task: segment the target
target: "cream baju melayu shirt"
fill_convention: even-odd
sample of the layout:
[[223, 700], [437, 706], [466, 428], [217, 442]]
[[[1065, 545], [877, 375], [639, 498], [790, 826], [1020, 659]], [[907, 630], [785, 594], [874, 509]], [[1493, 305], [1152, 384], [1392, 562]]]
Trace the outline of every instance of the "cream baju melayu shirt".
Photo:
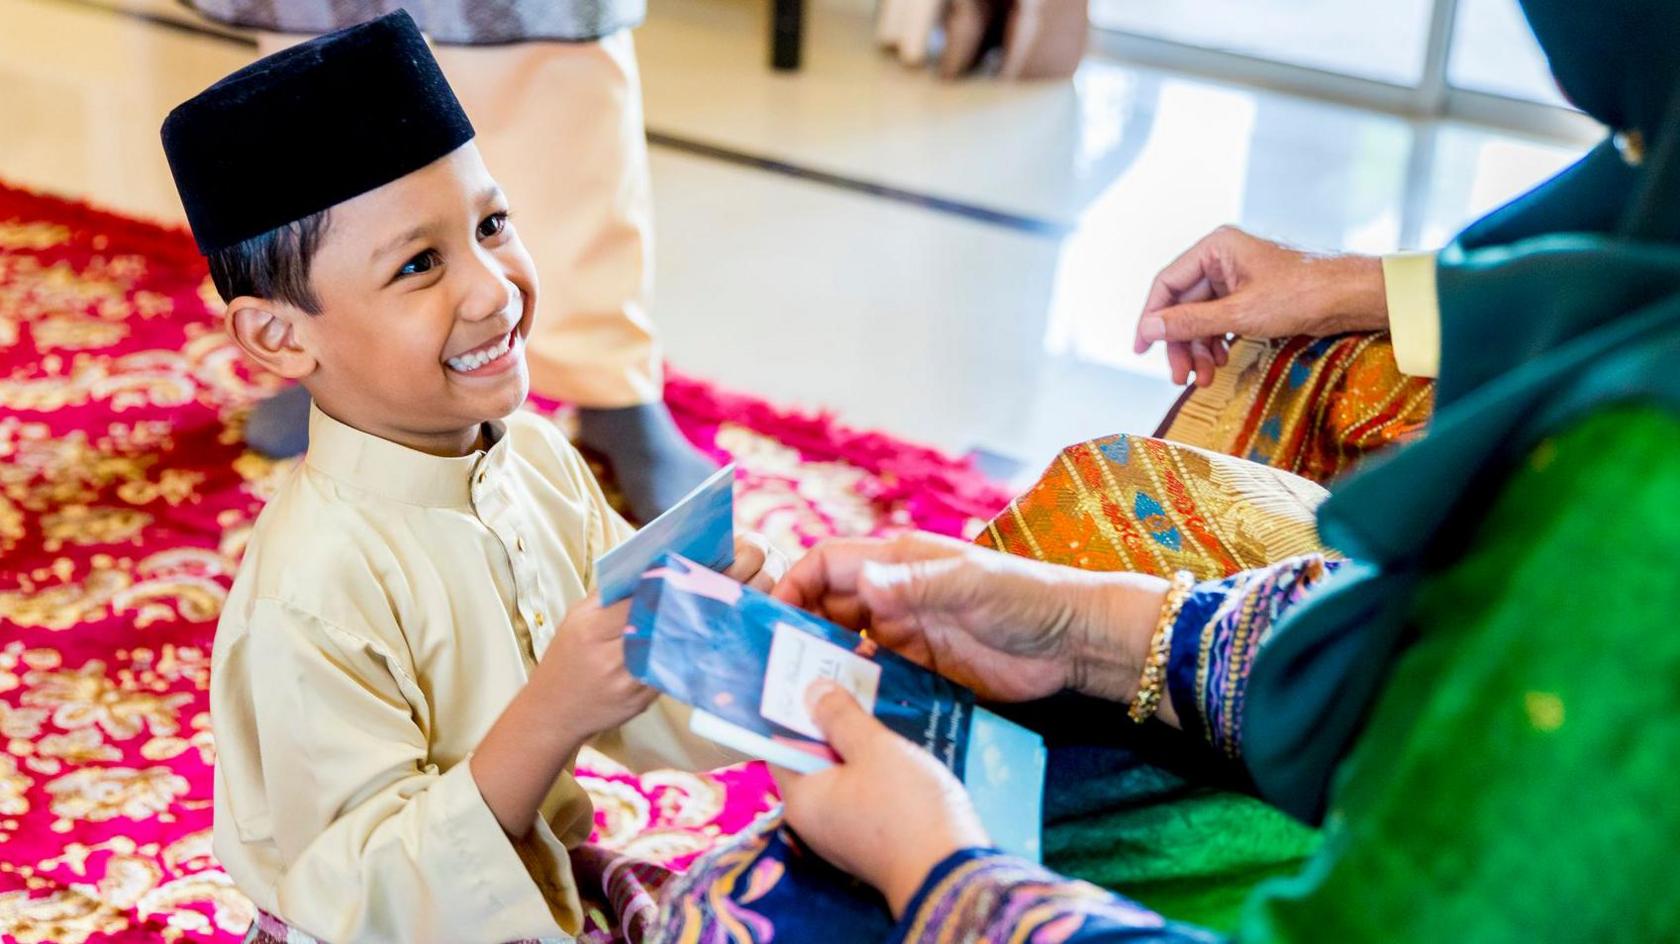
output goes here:
[[[593, 560], [633, 531], [608, 505], [584, 461], [551, 424], [523, 412], [507, 419], [490, 449], [460, 458], [432, 457], [358, 431], [314, 411], [308, 453], [259, 518], [215, 636], [211, 699], [216, 745], [214, 851], [236, 883], [257, 905], [317, 938], [332, 942], [491, 942], [576, 933], [582, 917], [565, 850], [588, 837], [592, 805], [569, 772], [554, 783], [531, 833], [517, 844], [508, 839], [478, 792], [467, 759], [521, 685], [570, 607], [593, 589]], [[739, 759], [687, 735], [685, 709], [666, 700], [597, 745], [626, 764], [704, 768]]]
[[1434, 377], [1438, 375], [1440, 356], [1440, 314], [1436, 283], [1436, 252], [1418, 252], [1387, 255], [1382, 260], [1391, 336], [1397, 367], [1405, 374], [1421, 377]]

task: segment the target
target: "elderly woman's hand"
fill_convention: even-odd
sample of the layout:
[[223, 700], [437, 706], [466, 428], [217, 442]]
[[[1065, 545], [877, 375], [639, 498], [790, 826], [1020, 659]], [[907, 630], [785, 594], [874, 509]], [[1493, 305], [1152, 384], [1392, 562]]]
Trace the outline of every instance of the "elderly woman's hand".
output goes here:
[[1165, 340], [1174, 383], [1186, 383], [1194, 372], [1198, 386], [1206, 386], [1227, 357], [1227, 336], [1234, 335], [1265, 339], [1304, 335], [1317, 336], [1386, 328], [1388, 315], [1381, 261], [1375, 257], [1308, 253], [1264, 239], [1226, 225], [1203, 238], [1156, 275], [1137, 325], [1135, 351], [1141, 354], [1156, 342]]
[[926, 877], [941, 860], [962, 849], [990, 845], [961, 783], [932, 755], [886, 728], [839, 686], [825, 680], [813, 684], [807, 695], [813, 720], [842, 761], [829, 769], [805, 776], [773, 768], [783, 798], [786, 821], [818, 855], [876, 888], [885, 896], [895, 916], [900, 916]]
[[[1166, 594], [1167, 581], [1138, 574], [1087, 572], [1014, 557], [936, 535], [915, 532], [892, 539], [835, 539], [819, 545], [793, 566], [773, 591], [776, 597], [854, 629], [867, 629], [877, 642], [995, 701], [1026, 701], [1070, 689], [1116, 701], [1128, 701], [1135, 692], [1149, 640]], [[1171, 722], [1170, 706], [1161, 715]]]

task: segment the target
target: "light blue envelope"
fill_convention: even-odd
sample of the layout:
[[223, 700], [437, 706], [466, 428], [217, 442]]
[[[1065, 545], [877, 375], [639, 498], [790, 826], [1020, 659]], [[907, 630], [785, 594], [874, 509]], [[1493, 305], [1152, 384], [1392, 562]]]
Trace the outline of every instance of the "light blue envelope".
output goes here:
[[733, 491], [735, 464], [730, 464], [714, 473], [676, 504], [644, 527], [626, 541], [602, 555], [596, 562], [596, 580], [603, 607], [631, 597], [643, 573], [667, 552], [673, 552], [715, 571], [726, 570], [734, 562]]

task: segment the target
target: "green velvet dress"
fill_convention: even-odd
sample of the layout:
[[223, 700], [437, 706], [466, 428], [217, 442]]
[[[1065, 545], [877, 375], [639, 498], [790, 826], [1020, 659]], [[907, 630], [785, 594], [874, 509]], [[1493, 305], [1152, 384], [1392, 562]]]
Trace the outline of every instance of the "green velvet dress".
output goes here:
[[1397, 661], [1362, 735], [1337, 775], [1323, 849], [1300, 877], [1268, 886], [1255, 900], [1242, 927], [1244, 940], [1656, 941], [1680, 939], [1680, 884], [1669, 870], [1680, 831], [1675, 772], [1680, 762], [1680, 417], [1655, 409], [1620, 408], [1593, 416], [1536, 448], [1510, 480], [1459, 563], [1422, 584], [1411, 616], [1417, 639]]

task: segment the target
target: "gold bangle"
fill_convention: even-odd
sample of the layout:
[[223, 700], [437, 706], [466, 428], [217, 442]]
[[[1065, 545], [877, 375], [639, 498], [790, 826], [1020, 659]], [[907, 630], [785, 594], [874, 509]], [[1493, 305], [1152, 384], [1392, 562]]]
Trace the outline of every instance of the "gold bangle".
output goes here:
[[1184, 604], [1195, 585], [1195, 576], [1188, 571], [1181, 570], [1174, 575], [1149, 645], [1137, 692], [1128, 709], [1128, 715], [1132, 721], [1141, 724], [1154, 716], [1163, 698], [1174, 624]]

